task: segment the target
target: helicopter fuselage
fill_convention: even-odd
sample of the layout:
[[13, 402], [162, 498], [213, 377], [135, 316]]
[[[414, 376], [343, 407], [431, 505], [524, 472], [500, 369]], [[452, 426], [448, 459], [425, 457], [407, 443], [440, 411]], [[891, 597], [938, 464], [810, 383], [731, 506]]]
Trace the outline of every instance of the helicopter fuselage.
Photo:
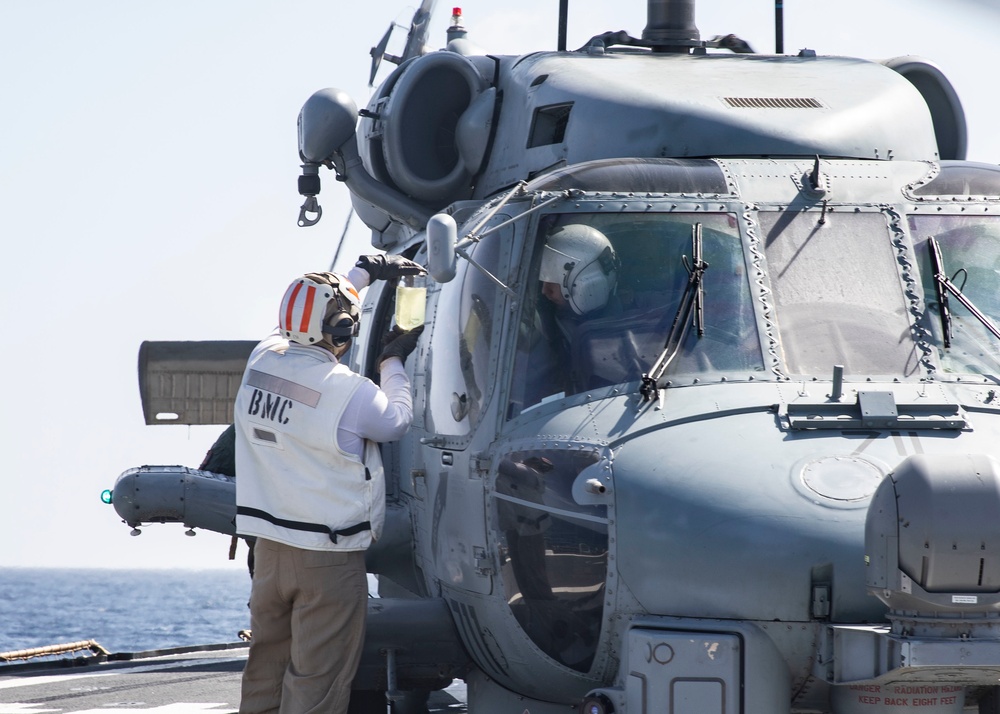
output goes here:
[[[652, 0], [645, 40], [620, 49], [597, 37], [581, 50], [510, 57], [477, 54], [460, 42], [445, 51], [405, 56], [362, 113], [342, 91], [320, 90], [299, 114], [303, 226], [316, 222], [319, 168], [333, 168], [351, 192], [354, 209], [372, 231], [372, 245], [428, 265], [425, 329], [407, 364], [413, 387], [415, 421], [403, 440], [383, 446], [388, 498], [386, 531], [367, 556], [394, 613], [379, 636], [399, 636], [407, 598], [434, 601], [420, 612], [456, 630], [440, 669], [425, 666], [414, 688], [436, 686], [462, 669], [475, 714], [564, 712], [571, 705], [591, 714], [778, 712], [958, 714], [965, 705], [996, 706], [1000, 661], [1000, 527], [993, 516], [1000, 508], [1000, 328], [1000, 168], [965, 161], [965, 119], [954, 89], [932, 63], [909, 57], [877, 62], [838, 57], [710, 54], [694, 30], [658, 21], [694, 8], [688, 0]], [[396, 284], [369, 286], [350, 365], [375, 380], [382, 336], [393, 326]], [[191, 522], [179, 507], [140, 509], [132, 473], [114, 503], [129, 525], [151, 519]], [[218, 483], [209, 527], [229, 533], [227, 483]], [[396, 682], [372, 666], [366, 687], [394, 689]], [[405, 643], [371, 647], [406, 656]]]
[[[951, 347], [945, 349], [928, 254], [928, 235], [940, 236], [952, 269], [976, 274], [1000, 252], [1000, 244], [986, 237], [999, 226], [1000, 170], [961, 162], [821, 160], [825, 194], [809, 196], [812, 161], [789, 159], [595, 161], [530, 184], [481, 227], [483, 234], [452, 281], [429, 288], [426, 332], [413, 365], [416, 419], [409, 435], [391, 449], [399, 477], [394, 494], [413, 522], [415, 588], [447, 600], [469, 653], [489, 680], [539, 701], [577, 701], [584, 690], [617, 685], [628, 712], [647, 699], [669, 698], [672, 686], [690, 687], [693, 700], [746, 711], [823, 710], [834, 689], [855, 691], [828, 673], [822, 644], [834, 625], [881, 625], [888, 609], [867, 589], [865, 519], [876, 488], [909, 457], [991, 454], [1000, 429], [993, 370], [1000, 348], [982, 324], [966, 315]], [[536, 329], [545, 306], [538, 276], [539, 251], [554, 226], [582, 223], [600, 228], [620, 258], [614, 311], [574, 319], [570, 337]], [[683, 294], [694, 225], [704, 242], [703, 335], [688, 330], [654, 396], [642, 395], [642, 379], [663, 347]], [[371, 288], [366, 309], [371, 340], [391, 318], [392, 289]], [[942, 671], [923, 673], [925, 690], [957, 702], [961, 692]], [[970, 574], [973, 591], [1000, 590], [1000, 571]], [[490, 206], [455, 209], [460, 224], [474, 225]], [[836, 711], [864, 711], [872, 689], [862, 690]], [[985, 283], [977, 298], [997, 318]], [[646, 189], [700, 181], [674, 193]], [[546, 341], [557, 339], [568, 350], [555, 357]], [[983, 195], [950, 193], [960, 184]], [[373, 352], [356, 352], [360, 370]], [[499, 288], [481, 267], [515, 293]], [[990, 498], [993, 486], [970, 498]]]

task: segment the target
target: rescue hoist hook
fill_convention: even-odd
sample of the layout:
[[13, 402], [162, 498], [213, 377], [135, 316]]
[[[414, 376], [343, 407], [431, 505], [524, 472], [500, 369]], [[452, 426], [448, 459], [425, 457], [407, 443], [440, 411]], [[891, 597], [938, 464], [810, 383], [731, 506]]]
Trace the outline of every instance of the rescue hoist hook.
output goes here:
[[[314, 225], [319, 222], [322, 215], [322, 208], [318, 203], [316, 196], [308, 196], [301, 207], [297, 223], [301, 227], [306, 227]], [[311, 218], [306, 214], [315, 213], [315, 218]]]
[[[299, 227], [307, 227], [317, 224], [322, 216], [322, 209], [316, 197], [322, 188], [319, 175], [319, 164], [308, 162], [302, 165], [302, 174], [298, 179], [298, 189], [300, 194], [306, 197], [305, 201], [301, 207], [297, 223]], [[315, 218], [311, 218], [308, 214], [315, 214]]]

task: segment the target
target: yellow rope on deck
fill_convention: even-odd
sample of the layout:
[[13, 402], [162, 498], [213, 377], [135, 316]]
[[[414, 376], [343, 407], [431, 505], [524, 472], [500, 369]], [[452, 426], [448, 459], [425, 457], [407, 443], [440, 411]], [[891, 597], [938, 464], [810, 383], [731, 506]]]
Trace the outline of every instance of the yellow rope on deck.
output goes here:
[[82, 650], [89, 650], [98, 655], [106, 655], [110, 653], [94, 640], [83, 641], [54, 645], [0, 653], [0, 661], [26, 660], [37, 657], [66, 654]]

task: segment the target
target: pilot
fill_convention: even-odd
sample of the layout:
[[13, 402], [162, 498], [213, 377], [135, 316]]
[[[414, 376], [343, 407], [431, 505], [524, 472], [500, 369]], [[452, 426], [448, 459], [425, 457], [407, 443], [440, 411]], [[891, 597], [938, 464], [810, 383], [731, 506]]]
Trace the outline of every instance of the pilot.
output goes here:
[[619, 309], [612, 299], [615, 293], [620, 265], [619, 259], [607, 237], [594, 227], [583, 224], [569, 224], [555, 229], [547, 236], [540, 264], [539, 277], [541, 293], [546, 299], [538, 304], [539, 330], [549, 343], [554, 354], [563, 389], [568, 394], [589, 388], [585, 378], [577, 373], [571, 358], [573, 345], [580, 325], [590, 320], [612, 315]]
[[241, 537], [256, 537], [250, 606], [252, 639], [242, 681], [241, 714], [269, 712], [346, 712], [363, 642], [368, 591], [364, 554], [383, 527], [385, 483], [377, 443], [401, 438], [412, 422], [412, 401], [404, 361], [414, 348], [422, 327], [406, 332], [396, 330], [378, 358], [381, 388], [340, 361], [357, 332], [360, 314], [358, 292], [372, 281], [426, 272], [419, 265], [398, 256], [362, 256], [347, 276], [327, 272], [306, 274], [289, 285], [279, 309], [279, 328], [252, 350], [236, 399], [237, 531]]
[[616, 287], [619, 264], [617, 256], [609, 240], [598, 229], [582, 224], [571, 224], [555, 229], [547, 238], [542, 257], [539, 273], [543, 296], [558, 307], [571, 310], [575, 316], [589, 315], [606, 307]]

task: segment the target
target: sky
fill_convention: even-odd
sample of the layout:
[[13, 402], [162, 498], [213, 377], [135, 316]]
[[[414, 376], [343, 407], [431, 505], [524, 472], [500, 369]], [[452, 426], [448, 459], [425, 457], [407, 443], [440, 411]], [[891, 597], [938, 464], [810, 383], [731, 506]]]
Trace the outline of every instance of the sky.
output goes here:
[[[0, 0], [0, 289], [2, 396], [0, 400], [0, 488], [0, 567], [244, 568], [245, 549], [228, 561], [229, 538], [205, 531], [190, 539], [179, 525], [152, 525], [136, 538], [100, 496], [124, 470], [145, 464], [198, 465], [222, 426], [145, 426], [137, 382], [137, 354], [143, 340], [259, 339], [271, 330], [285, 286], [303, 272], [329, 269], [349, 211], [348, 191], [323, 170], [323, 221], [311, 228], [298, 228], [296, 117], [303, 102], [320, 87], [339, 87], [363, 107], [368, 100], [369, 51], [393, 21], [407, 25], [416, 5], [390, 0], [174, 0], [170, 3], [54, 0]], [[784, 0], [785, 50], [879, 58], [916, 54], [936, 62], [955, 85], [968, 117], [970, 160], [1000, 164], [1000, 134], [993, 129], [1000, 105], [992, 75], [996, 32], [1000, 27], [998, 1], [862, 0]], [[555, 48], [558, 0], [469, 0], [462, 5], [470, 39], [494, 55]], [[773, 4], [767, 0], [699, 0], [695, 18], [703, 39], [734, 32], [762, 53], [774, 50]], [[644, 1], [570, 0], [569, 46], [575, 49], [600, 32], [623, 29], [638, 37], [646, 23]], [[363, 223], [353, 220], [336, 269], [347, 269], [359, 253], [372, 251]], [[452, 6], [437, 4], [429, 47], [442, 47]], [[398, 29], [389, 52], [400, 49], [406, 29]]]

